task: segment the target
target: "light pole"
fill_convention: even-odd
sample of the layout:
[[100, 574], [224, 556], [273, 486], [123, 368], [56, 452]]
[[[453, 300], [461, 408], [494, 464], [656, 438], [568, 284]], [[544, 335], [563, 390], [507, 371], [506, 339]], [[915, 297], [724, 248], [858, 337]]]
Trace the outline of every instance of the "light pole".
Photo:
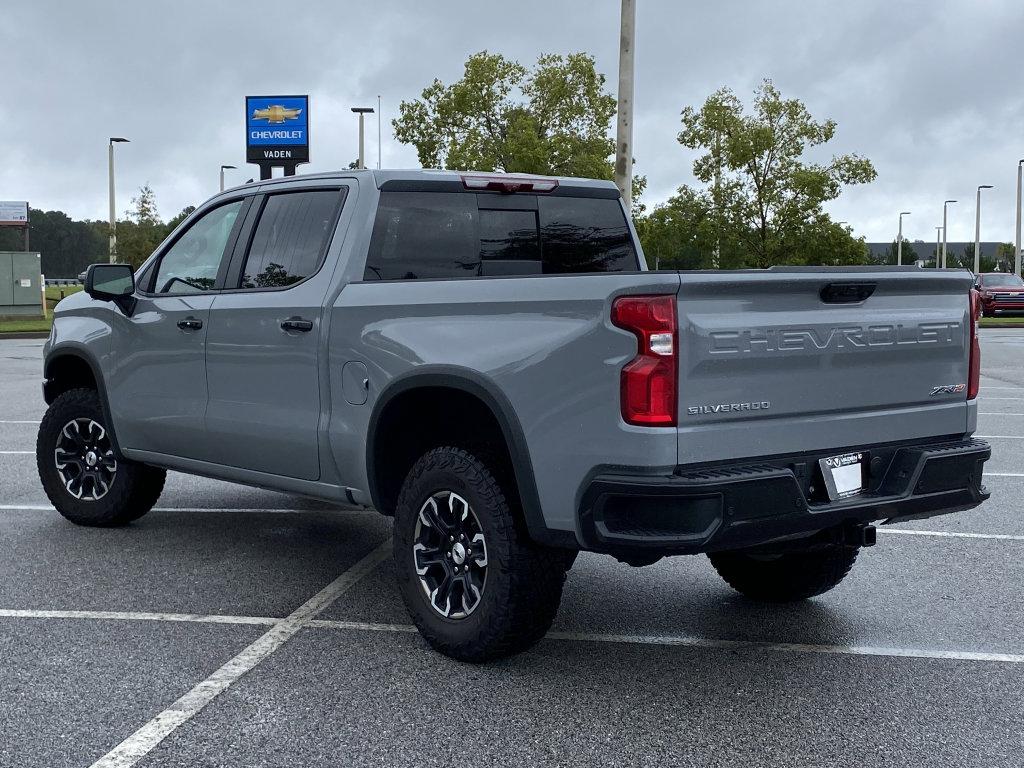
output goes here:
[[935, 255], [936, 267], [940, 266], [939, 265], [940, 243], [940, 238], [942, 233], [944, 229], [942, 226], [936, 226], [936, 246]]
[[1024, 158], [1018, 162], [1017, 185], [1016, 210], [1016, 224], [1014, 270], [1014, 274], [1020, 275], [1021, 271], [1021, 232], [1022, 200], [1022, 168], [1024, 168]]
[[899, 217], [899, 224], [897, 244], [897, 266], [902, 266], [902, 219], [904, 215], [910, 215], [912, 212], [900, 212]]
[[993, 185], [979, 185], [977, 189], [976, 204], [976, 223], [973, 272], [976, 276], [980, 270], [980, 217], [981, 191], [984, 189], [992, 189]]
[[955, 200], [945, 200], [943, 206], [942, 244], [942, 268], [946, 268], [947, 262], [947, 208], [948, 204], [958, 202]]
[[381, 169], [382, 148], [381, 133], [381, 117], [382, 113], [381, 104], [381, 96], [378, 94], [377, 123], [378, 121], [378, 159], [377, 168]]
[[116, 263], [116, 223], [115, 200], [114, 163], [114, 144], [130, 142], [128, 139], [120, 137], [110, 137], [108, 143], [108, 173], [109, 195], [109, 248], [108, 257], [110, 263]]
[[236, 169], [236, 166], [230, 165], [220, 165], [220, 191], [223, 192], [225, 188], [225, 180], [224, 171], [228, 169]]
[[620, 191], [628, 216], [631, 208], [632, 164], [632, 136], [635, 30], [635, 0], [621, 0], [619, 77], [617, 116], [616, 151], [614, 171], [615, 182]]
[[364, 119], [366, 114], [375, 112], [372, 107], [354, 107], [350, 110], [359, 115], [359, 148], [358, 163], [357, 167], [360, 169], [365, 169]]

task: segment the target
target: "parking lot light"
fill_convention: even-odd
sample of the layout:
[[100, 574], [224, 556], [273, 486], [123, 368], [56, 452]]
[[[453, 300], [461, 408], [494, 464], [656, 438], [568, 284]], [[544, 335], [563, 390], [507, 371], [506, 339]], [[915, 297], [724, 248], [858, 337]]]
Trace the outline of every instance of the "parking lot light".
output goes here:
[[942, 244], [942, 256], [941, 267], [946, 269], [947, 263], [947, 208], [948, 204], [955, 203], [958, 201], [954, 200], [946, 200], [943, 204]]
[[903, 237], [902, 232], [902, 219], [904, 215], [910, 215], [910, 212], [900, 212], [899, 217], [899, 225], [897, 243], [897, 266], [902, 266], [902, 241]]
[[980, 270], [980, 217], [981, 191], [984, 189], [992, 189], [993, 185], [979, 185], [977, 189], [976, 206], [976, 224], [975, 239], [974, 258], [973, 271], [977, 275]]
[[1016, 208], [1015, 212], [1016, 218], [1014, 259], [1014, 274], [1020, 275], [1021, 271], [1021, 243], [1022, 189], [1022, 173], [1024, 173], [1024, 158], [1018, 161], [1017, 176], [1017, 187]]
[[108, 173], [109, 195], [109, 248], [108, 257], [110, 263], [116, 263], [116, 223], [115, 200], [114, 163], [114, 143], [126, 143], [130, 141], [122, 137], [110, 137], [108, 141]]
[[225, 188], [225, 182], [224, 171], [228, 169], [236, 169], [236, 166], [230, 165], [220, 165], [220, 191], [223, 192]]
[[358, 169], [365, 169], [365, 164], [364, 119], [366, 114], [374, 113], [373, 107], [352, 107], [351, 111], [359, 115], [359, 139]]

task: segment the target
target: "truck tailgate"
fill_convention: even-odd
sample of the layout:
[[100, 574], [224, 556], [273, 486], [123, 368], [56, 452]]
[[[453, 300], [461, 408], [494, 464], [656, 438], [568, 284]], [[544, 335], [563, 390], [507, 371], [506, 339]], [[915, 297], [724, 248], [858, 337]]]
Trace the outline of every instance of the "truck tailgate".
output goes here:
[[969, 294], [972, 279], [966, 271], [928, 271], [912, 268], [843, 268], [829, 269], [777, 268], [754, 272], [682, 273], [678, 302], [680, 349], [678, 452], [680, 464], [846, 448], [935, 436], [962, 435], [972, 428], [974, 406], [966, 401], [970, 339]]

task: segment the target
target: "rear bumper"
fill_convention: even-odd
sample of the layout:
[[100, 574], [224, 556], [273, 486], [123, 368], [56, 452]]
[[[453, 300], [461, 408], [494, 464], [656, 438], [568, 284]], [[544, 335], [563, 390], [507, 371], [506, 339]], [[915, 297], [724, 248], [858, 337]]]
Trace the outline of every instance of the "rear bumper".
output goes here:
[[[992, 453], [987, 443], [972, 439], [948, 440], [867, 448], [841, 448], [825, 452], [765, 458], [754, 461], [680, 468], [670, 476], [648, 476], [617, 473], [599, 474], [586, 486], [579, 509], [580, 532], [585, 548], [615, 554], [633, 551], [679, 554], [746, 548], [809, 536], [828, 529], [883, 520], [889, 522], [940, 515], [970, 509], [990, 496], [981, 482], [983, 466]], [[865, 490], [853, 498], [828, 502], [817, 459], [849, 452], [865, 453]]]

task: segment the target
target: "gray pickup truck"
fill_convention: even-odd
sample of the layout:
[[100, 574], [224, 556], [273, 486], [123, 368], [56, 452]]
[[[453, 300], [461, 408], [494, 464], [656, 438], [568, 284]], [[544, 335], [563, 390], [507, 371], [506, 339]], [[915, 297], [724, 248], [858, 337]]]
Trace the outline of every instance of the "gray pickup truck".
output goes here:
[[909, 268], [790, 268], [729, 272], [649, 271], [615, 186], [599, 181], [428, 171], [353, 171], [252, 183], [217, 195], [183, 222], [136, 273], [124, 265], [93, 265], [85, 275], [85, 291], [59, 303], [45, 352], [43, 393], [49, 406], [38, 435], [38, 471], [57, 511], [78, 525], [119, 526], [143, 516], [159, 498], [167, 469], [314, 497], [394, 516], [394, 550], [400, 593], [417, 627], [434, 647], [455, 658], [478, 662], [523, 650], [545, 634], [557, 611], [567, 570], [580, 550], [605, 553], [633, 566], [648, 565], [667, 555], [704, 553], [728, 584], [753, 599], [790, 602], [825, 592], [845, 578], [861, 547], [874, 544], [874, 521], [890, 522], [966, 510], [987, 499], [981, 473], [991, 449], [974, 438], [980, 359], [968, 272]]

